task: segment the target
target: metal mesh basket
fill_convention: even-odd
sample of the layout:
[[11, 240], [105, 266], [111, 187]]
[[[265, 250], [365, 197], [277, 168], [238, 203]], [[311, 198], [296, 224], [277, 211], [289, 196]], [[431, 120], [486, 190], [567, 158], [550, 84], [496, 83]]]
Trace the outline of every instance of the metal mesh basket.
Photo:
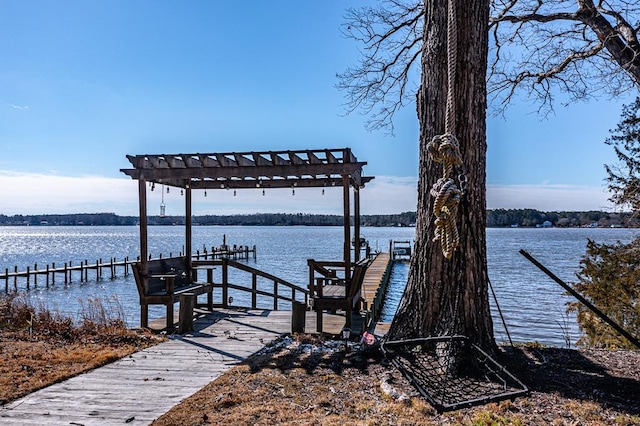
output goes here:
[[508, 399], [529, 394], [527, 387], [465, 336], [446, 336], [438, 337], [393, 341], [382, 343], [383, 351], [392, 364], [410, 381], [419, 392], [437, 410], [441, 412]]

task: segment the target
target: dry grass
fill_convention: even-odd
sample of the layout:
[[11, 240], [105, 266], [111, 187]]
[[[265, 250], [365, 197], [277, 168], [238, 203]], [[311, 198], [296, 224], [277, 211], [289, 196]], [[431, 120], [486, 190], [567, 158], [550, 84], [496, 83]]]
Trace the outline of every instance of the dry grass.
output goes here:
[[157, 336], [128, 329], [117, 312], [104, 307], [98, 299], [90, 299], [80, 321], [76, 323], [71, 319], [42, 308], [35, 308], [18, 295], [0, 296], [0, 403], [6, 403], [41, 388], [116, 360], [162, 340]]
[[532, 393], [527, 397], [439, 414], [394, 370], [384, 366], [381, 354], [376, 351], [344, 351], [334, 342], [323, 342], [301, 335], [296, 343], [275, 345], [273, 350], [259, 353], [244, 364], [231, 370], [158, 419], [153, 425], [269, 425], [273, 424], [334, 425], [461, 425], [479, 426], [522, 425], [640, 425], [640, 373], [637, 368], [640, 352], [585, 352], [540, 348], [517, 348], [508, 355], [511, 360], [509, 368], [527, 381]]

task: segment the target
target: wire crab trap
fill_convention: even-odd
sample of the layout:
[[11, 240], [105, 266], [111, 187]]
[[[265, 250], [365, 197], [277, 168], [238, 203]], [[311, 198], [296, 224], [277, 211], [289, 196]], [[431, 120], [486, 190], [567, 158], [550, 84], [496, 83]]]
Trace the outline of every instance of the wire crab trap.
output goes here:
[[484, 351], [464, 336], [445, 336], [384, 342], [381, 348], [387, 358], [413, 385], [426, 400], [439, 412], [455, 410], [466, 407], [514, 398], [529, 394], [528, 388], [520, 381], [494, 360]]

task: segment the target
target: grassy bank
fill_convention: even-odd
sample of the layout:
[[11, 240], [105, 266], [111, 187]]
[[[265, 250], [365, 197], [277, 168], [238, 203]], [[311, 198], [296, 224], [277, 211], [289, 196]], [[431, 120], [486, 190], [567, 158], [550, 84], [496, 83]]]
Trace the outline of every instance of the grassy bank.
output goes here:
[[4, 404], [39, 389], [86, 371], [106, 364], [161, 341], [161, 337], [145, 332], [135, 331], [127, 328], [121, 313], [111, 305], [98, 299], [88, 299], [82, 303], [83, 308], [78, 320], [74, 320], [41, 307], [33, 306], [19, 295], [1, 295], [0, 300], [0, 403]]

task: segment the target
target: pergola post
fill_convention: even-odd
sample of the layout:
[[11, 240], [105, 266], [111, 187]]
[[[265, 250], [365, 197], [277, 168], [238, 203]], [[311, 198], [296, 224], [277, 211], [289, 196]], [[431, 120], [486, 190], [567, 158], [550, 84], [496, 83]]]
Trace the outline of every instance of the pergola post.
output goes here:
[[185, 235], [185, 253], [186, 267], [188, 271], [189, 276], [191, 276], [191, 267], [192, 245], [192, 191], [190, 185], [185, 185], [185, 228], [186, 226]]
[[143, 276], [146, 276], [147, 272], [148, 244], [148, 229], [147, 208], [146, 185], [146, 181], [143, 177], [138, 180], [139, 200], [139, 219], [140, 241], [140, 265]]
[[359, 188], [357, 184], [354, 187], [354, 262], [358, 262], [360, 259], [360, 252], [361, 248], [360, 237], [360, 203]]
[[349, 287], [351, 268], [351, 261], [350, 246], [351, 242], [350, 233], [350, 182], [349, 175], [342, 175], [343, 187], [344, 233], [344, 252], [345, 274], [345, 280], [347, 284], [347, 295], [349, 291]]

